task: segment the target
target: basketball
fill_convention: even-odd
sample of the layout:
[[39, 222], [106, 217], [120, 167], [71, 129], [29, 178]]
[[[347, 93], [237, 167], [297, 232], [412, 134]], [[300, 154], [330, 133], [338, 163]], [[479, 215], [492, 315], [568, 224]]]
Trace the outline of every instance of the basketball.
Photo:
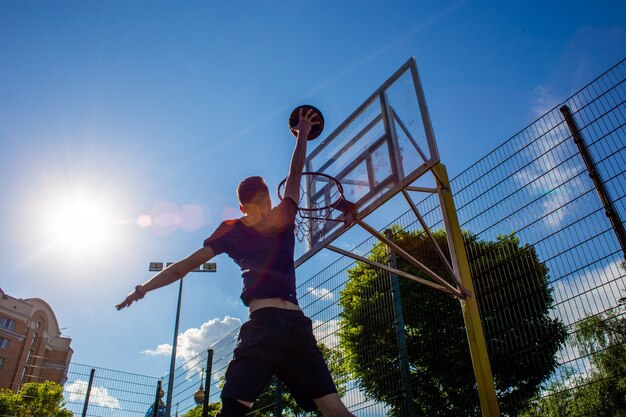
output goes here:
[[309, 109], [311, 109], [318, 114], [313, 120], [315, 122], [320, 122], [312, 126], [310, 133], [307, 140], [312, 140], [317, 138], [322, 132], [324, 127], [324, 119], [322, 114], [320, 110], [315, 107], [311, 105], [302, 105], [295, 108], [291, 113], [289, 119], [289, 128], [291, 132], [294, 136], [297, 136], [297, 132], [293, 129], [297, 126], [299, 119], [299, 112], [302, 107], [304, 116]]

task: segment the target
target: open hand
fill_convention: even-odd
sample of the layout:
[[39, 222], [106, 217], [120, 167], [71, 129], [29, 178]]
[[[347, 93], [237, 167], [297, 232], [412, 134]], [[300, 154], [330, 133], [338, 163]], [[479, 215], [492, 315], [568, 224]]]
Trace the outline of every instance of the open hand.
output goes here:
[[317, 117], [317, 113], [312, 109], [307, 109], [305, 114], [303, 108], [299, 108], [299, 113], [298, 124], [292, 129], [298, 132], [298, 138], [307, 139], [311, 130], [312, 126], [316, 125], [321, 123], [313, 120]]
[[141, 299], [145, 296], [145, 292], [142, 292], [138, 291], [137, 286], [135, 290], [127, 296], [123, 301], [115, 306], [116, 307], [118, 311], [126, 307], [129, 307], [132, 303]]

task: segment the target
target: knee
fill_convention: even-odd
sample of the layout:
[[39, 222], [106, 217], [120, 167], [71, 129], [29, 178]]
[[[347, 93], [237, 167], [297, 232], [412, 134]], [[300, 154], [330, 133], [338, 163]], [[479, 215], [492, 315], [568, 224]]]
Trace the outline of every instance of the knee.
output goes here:
[[332, 393], [320, 398], [314, 399], [315, 404], [325, 417], [355, 417], [346, 407], [336, 393]]
[[243, 417], [249, 412], [249, 407], [243, 404], [239, 401], [235, 399], [225, 398], [221, 398], [222, 406], [220, 410], [216, 415], [216, 417]]

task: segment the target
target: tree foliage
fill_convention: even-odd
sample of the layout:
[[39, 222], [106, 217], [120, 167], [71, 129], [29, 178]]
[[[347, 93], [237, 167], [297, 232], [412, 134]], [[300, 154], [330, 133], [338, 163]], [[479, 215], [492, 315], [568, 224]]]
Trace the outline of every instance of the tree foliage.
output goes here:
[[[465, 232], [464, 238], [486, 338], [500, 407], [504, 415], [518, 415], [556, 367], [556, 353], [567, 338], [563, 322], [548, 315], [554, 301], [548, 283], [548, 270], [538, 257], [533, 247], [522, 245], [515, 236], [501, 236], [494, 242], [479, 240], [475, 235]], [[417, 415], [454, 417], [480, 415], [480, 409], [462, 313], [456, 298], [401, 277], [400, 284], [411, 385]], [[395, 417], [404, 415], [400, 372], [389, 274], [363, 263], [359, 263], [348, 272], [349, 281], [340, 295], [340, 303], [343, 308], [340, 338], [350, 370], [357, 379], [362, 390], [371, 398], [386, 403]], [[441, 276], [449, 276], [430, 239], [422, 234], [406, 232], [394, 227], [394, 241]], [[388, 263], [387, 246], [376, 244], [369, 257], [377, 262]], [[398, 269], [426, 279], [425, 274], [398, 256]], [[432, 235], [448, 257], [445, 231], [438, 231]]]
[[64, 408], [63, 389], [61, 385], [51, 381], [47, 381], [42, 383], [25, 383], [17, 393], [7, 389], [0, 391], [0, 415], [7, 415], [19, 417], [71, 417], [74, 413]]
[[580, 417], [589, 416], [626, 417], [626, 318], [623, 311], [614, 309], [605, 313], [588, 317], [578, 323], [572, 336], [573, 345], [577, 346], [583, 357], [588, 357], [592, 370], [585, 374], [575, 374], [571, 371], [566, 373], [562, 378], [550, 384], [543, 396], [535, 402], [525, 417]]
[[[202, 417], [202, 412], [203, 408], [202, 404], [195, 407], [182, 414], [182, 417]], [[220, 409], [222, 405], [218, 402], [213, 403], [208, 403], [208, 417], [214, 417]]]

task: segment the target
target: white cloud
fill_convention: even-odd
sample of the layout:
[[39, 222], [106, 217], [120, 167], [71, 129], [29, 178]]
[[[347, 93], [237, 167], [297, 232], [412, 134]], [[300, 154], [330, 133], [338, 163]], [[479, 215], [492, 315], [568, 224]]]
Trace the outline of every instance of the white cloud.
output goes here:
[[[600, 313], [617, 306], [621, 292], [626, 284], [626, 279], [619, 265], [621, 261], [614, 261], [601, 267], [585, 271], [566, 280], [557, 281], [553, 286], [555, 290], [554, 294], [557, 304], [551, 315], [560, 318], [566, 326], [573, 325], [588, 316]], [[559, 351], [559, 363], [563, 364], [574, 373], [565, 382], [567, 386], [575, 383], [577, 377], [586, 376], [592, 371], [592, 366], [588, 358], [584, 357], [581, 351], [571, 340]]]
[[[109, 394], [108, 389], [104, 387], [92, 386], [90, 393], [89, 404], [114, 409], [120, 409], [120, 403], [118, 399]], [[64, 394], [68, 402], [84, 402], [89, 382], [82, 380], [78, 380], [64, 386]]]
[[327, 289], [322, 287], [316, 288], [312, 287], [308, 287], [307, 289], [309, 293], [318, 299], [329, 300], [331, 300], [335, 298], [335, 296], [333, 292]]
[[354, 412], [359, 411], [359, 416], [366, 411], [368, 416], [377, 417], [383, 417], [388, 415], [389, 409], [385, 404], [372, 399], [368, 399], [364, 392], [360, 390], [355, 382], [349, 382], [347, 388], [346, 394], [341, 398], [345, 405]]
[[560, 100], [557, 99], [546, 87], [542, 86], [537, 86], [533, 88], [533, 95], [531, 99], [531, 107], [534, 117], [540, 117], [551, 110], [556, 106], [560, 104]]
[[562, 206], [559, 202], [553, 200], [549, 200], [542, 203], [543, 213], [546, 217], [545, 216], [545, 221], [550, 227], [556, 228], [560, 226], [563, 222], [566, 217], [566, 213], [565, 209], [558, 209]]
[[620, 267], [620, 261], [614, 261], [599, 268], [588, 270], [571, 278], [558, 281], [553, 285], [555, 290], [554, 294], [557, 304], [554, 314], [560, 318], [567, 325], [573, 324], [590, 315], [598, 314], [618, 305], [618, 301], [626, 284], [626, 279]]
[[339, 326], [339, 320], [333, 319], [327, 321], [315, 320], [313, 323], [313, 332], [318, 342], [323, 344], [329, 348], [333, 349], [339, 345], [339, 338], [338, 334]]
[[[514, 174], [514, 179], [520, 186], [525, 188], [535, 195], [543, 196], [539, 215], [547, 226], [551, 228], [559, 228], [574, 209], [567, 204], [579, 196], [586, 187], [580, 174], [584, 169], [581, 164], [571, 165], [572, 161], [564, 162], [567, 157], [565, 152], [555, 151], [565, 139], [558, 128], [547, 134], [544, 134], [530, 146], [525, 149], [525, 154], [530, 162], [528, 166]], [[537, 122], [536, 126], [541, 132], [543, 123]]]
[[[226, 336], [233, 331], [240, 327], [242, 323], [240, 319], [227, 316], [222, 320], [216, 318], [204, 323], [198, 328], [190, 328], [178, 335], [177, 358], [187, 360], [192, 358]], [[172, 350], [171, 344], [159, 344], [156, 349], [148, 349], [140, 352], [149, 356], [166, 355], [171, 354]]]
[[178, 337], [177, 357], [181, 358], [187, 361], [217, 342], [232, 332], [240, 327], [242, 323], [240, 319], [227, 316], [222, 320], [216, 318], [202, 324], [199, 329], [195, 328], [188, 329]]
[[168, 344], [159, 344], [156, 349], [148, 349], [141, 352], [143, 354], [150, 356], [166, 356], [171, 354], [172, 350], [172, 345]]
[[[186, 369], [190, 372], [189, 375], [197, 374], [204, 365], [202, 361], [192, 363], [189, 361], [205, 350], [210, 346], [215, 344], [240, 327], [242, 323], [240, 319], [227, 316], [223, 319], [215, 318], [204, 323], [198, 328], [190, 328], [179, 334], [178, 338], [176, 355], [178, 360], [182, 360]], [[154, 349], [147, 349], [140, 353], [151, 356], [163, 355], [164, 356], [171, 355], [172, 349], [171, 344], [160, 344]]]

